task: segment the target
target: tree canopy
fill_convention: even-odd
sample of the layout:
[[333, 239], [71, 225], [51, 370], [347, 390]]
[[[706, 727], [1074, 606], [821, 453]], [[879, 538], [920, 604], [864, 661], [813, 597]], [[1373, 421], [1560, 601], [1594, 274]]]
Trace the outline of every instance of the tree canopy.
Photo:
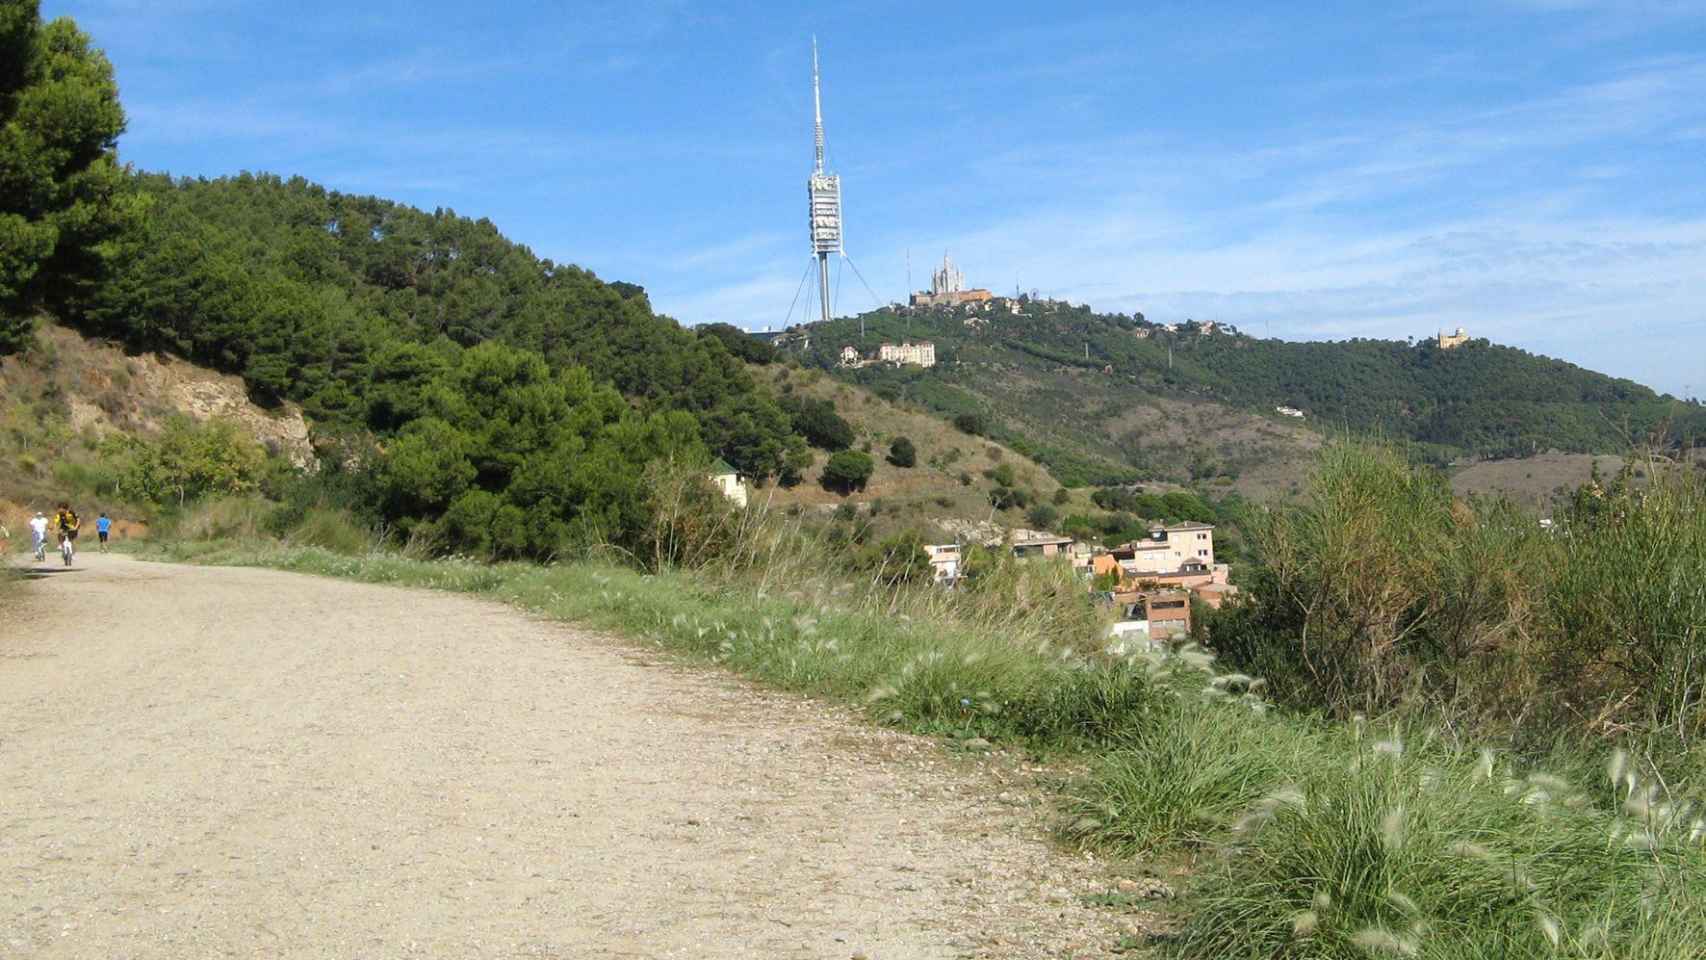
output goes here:
[[532, 354], [552, 372], [579, 367], [620, 393], [642, 414], [689, 413], [705, 443], [751, 478], [786, 476], [799, 445], [789, 418], [717, 335], [699, 335], [653, 312], [643, 290], [634, 284], [606, 283], [582, 268], [546, 261], [503, 237], [492, 223], [441, 210], [429, 213], [381, 199], [330, 192], [301, 178], [244, 174], [211, 180], [136, 175], [129, 186], [150, 205], [147, 221], [126, 237], [110, 280], [76, 298], [63, 314], [68, 323], [142, 348], [163, 349], [242, 376], [259, 402], [297, 401], [321, 428], [357, 427], [389, 436], [429, 410], [424, 390], [469, 348], [492, 341]]
[[123, 226], [127, 206], [120, 194], [125, 180], [117, 164], [116, 141], [126, 125], [111, 65], [69, 18], [42, 23], [37, 0], [10, 0], [0, 4], [0, 354], [17, 349], [27, 337], [34, 309], [61, 300], [98, 273], [108, 243]]

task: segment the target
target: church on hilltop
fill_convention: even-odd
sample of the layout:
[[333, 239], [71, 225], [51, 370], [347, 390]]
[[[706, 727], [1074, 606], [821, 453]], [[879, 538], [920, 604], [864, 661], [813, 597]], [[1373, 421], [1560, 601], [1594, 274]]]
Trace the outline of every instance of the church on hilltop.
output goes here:
[[965, 289], [963, 273], [953, 265], [950, 257], [945, 253], [941, 268], [933, 272], [930, 290], [910, 293], [910, 307], [954, 306], [971, 303], [986, 303], [995, 298], [990, 290], [978, 288]]

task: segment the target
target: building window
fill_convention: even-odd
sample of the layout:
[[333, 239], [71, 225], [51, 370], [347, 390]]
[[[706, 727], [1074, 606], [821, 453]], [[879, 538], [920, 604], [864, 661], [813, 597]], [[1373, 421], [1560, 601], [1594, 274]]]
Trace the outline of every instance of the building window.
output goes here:
[[1197, 552], [1199, 556], [1205, 557], [1209, 555], [1209, 551], [1206, 549], [1201, 549]]

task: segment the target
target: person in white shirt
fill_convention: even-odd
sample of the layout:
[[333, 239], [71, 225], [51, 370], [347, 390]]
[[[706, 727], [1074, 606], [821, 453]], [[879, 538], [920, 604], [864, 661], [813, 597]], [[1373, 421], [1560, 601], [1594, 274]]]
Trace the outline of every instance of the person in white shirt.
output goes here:
[[48, 527], [48, 520], [44, 514], [38, 511], [30, 521], [29, 525], [32, 533], [33, 547], [35, 556], [38, 561], [45, 559], [45, 549]]

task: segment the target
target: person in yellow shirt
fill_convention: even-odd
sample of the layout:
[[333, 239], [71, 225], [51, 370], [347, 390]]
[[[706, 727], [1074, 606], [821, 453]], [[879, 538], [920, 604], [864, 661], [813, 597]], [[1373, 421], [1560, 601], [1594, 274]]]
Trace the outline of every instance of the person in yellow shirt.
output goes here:
[[62, 541], [71, 541], [73, 545], [77, 537], [79, 522], [78, 516], [68, 503], [61, 503], [55, 515], [52, 520], [51, 527], [59, 536]]

